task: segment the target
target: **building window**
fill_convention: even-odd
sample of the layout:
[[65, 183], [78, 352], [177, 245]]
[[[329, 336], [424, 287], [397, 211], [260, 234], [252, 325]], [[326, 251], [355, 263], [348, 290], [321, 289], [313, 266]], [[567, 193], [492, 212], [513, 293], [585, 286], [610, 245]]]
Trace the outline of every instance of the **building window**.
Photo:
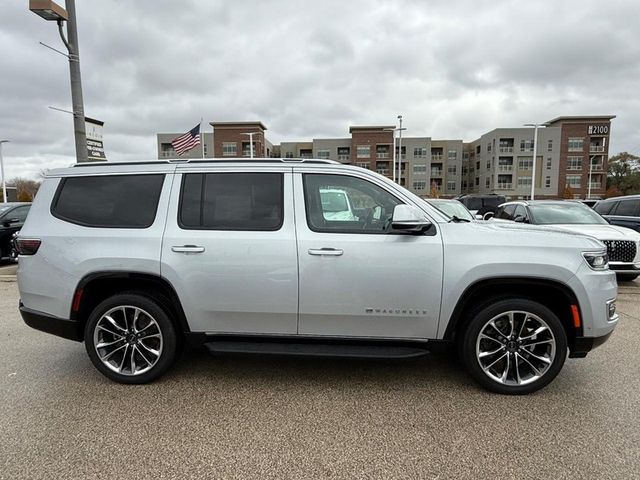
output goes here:
[[583, 138], [581, 137], [569, 137], [568, 142], [568, 151], [583, 151]]
[[476, 170], [479, 171], [480, 169], [480, 161], [477, 161], [476, 164]]
[[413, 167], [413, 173], [416, 174], [425, 174], [427, 171], [427, 165], [425, 164], [414, 164]]
[[338, 160], [343, 161], [349, 161], [350, 159], [350, 147], [338, 147], [337, 151], [338, 155]]
[[468, 184], [466, 180], [463, 180], [461, 183], [461, 188], [464, 190], [468, 188]]
[[548, 140], [548, 142], [547, 151], [549, 152], [553, 151], [553, 140]]
[[293, 152], [286, 152], [285, 158], [294, 158], [294, 156]]
[[222, 146], [222, 150], [223, 156], [236, 156], [237, 154], [237, 144], [234, 142], [223, 142]]
[[427, 157], [427, 148], [423, 147], [415, 147], [414, 150], [414, 157], [417, 158], [423, 158]]
[[455, 150], [448, 150], [448, 159], [451, 160], [455, 160], [457, 157], [457, 151]]
[[570, 170], [582, 170], [582, 164], [583, 158], [580, 156], [568, 156], [567, 159], [567, 169]]
[[545, 181], [545, 186], [546, 188], [550, 188], [551, 186], [551, 178], [550, 176], [546, 176]]
[[479, 186], [479, 177], [475, 177], [475, 186]]
[[521, 170], [531, 170], [533, 167], [533, 157], [518, 157], [518, 169]]
[[447, 191], [455, 191], [456, 189], [456, 182], [454, 181], [447, 181]]
[[520, 151], [523, 152], [533, 152], [534, 147], [534, 143], [533, 139], [529, 139], [531, 140], [521, 140], [520, 145]]
[[422, 190], [426, 189], [426, 181], [414, 181], [413, 184], [413, 189], [416, 190]]
[[531, 187], [532, 181], [532, 177], [519, 177], [517, 183], [518, 187]]
[[487, 177], [485, 183], [486, 188], [488, 189], [490, 188], [491, 178], [489, 177]]
[[569, 187], [574, 188], [580, 188], [581, 186], [581, 175], [567, 175], [566, 178], [566, 183]]
[[322, 159], [329, 159], [330, 155], [330, 151], [328, 150], [318, 150], [317, 153], [317, 158]]
[[491, 152], [491, 143], [487, 143], [487, 152]]
[[370, 158], [370, 146], [368, 145], [357, 145], [357, 158]]
[[448, 173], [452, 175], [456, 175], [457, 173], [457, 166], [455, 165], [448, 165], [448, 170], [447, 168]]
[[551, 157], [547, 157], [546, 165], [546, 169], [550, 170], [552, 167], [552, 159]]
[[461, 170], [463, 171], [461, 172], [463, 176], [466, 176], [468, 173], [468, 167], [465, 165], [463, 165]]
[[486, 166], [487, 170], [490, 170], [491, 168], [491, 160], [488, 160]]
[[356, 166], [366, 169], [369, 169], [369, 163], [367, 162], [358, 162], [357, 164], [356, 162]]

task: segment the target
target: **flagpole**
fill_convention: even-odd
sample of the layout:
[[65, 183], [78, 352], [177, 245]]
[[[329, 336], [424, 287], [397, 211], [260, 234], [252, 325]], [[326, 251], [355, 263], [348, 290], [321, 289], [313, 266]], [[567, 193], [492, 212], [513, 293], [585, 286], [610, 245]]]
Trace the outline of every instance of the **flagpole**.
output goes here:
[[203, 117], [201, 117], [200, 128], [201, 141], [202, 159], [205, 159], [204, 136], [204, 134], [202, 126], [203, 121]]

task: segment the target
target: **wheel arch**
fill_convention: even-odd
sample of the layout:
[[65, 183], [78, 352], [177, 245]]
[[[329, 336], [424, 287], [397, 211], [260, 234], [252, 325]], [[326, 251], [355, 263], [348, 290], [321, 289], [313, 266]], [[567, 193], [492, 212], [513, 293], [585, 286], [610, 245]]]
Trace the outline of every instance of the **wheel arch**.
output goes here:
[[577, 336], [582, 335], [582, 323], [579, 328], [574, 327], [572, 305], [576, 305], [579, 316], [582, 320], [582, 311], [576, 295], [568, 285], [555, 280], [525, 277], [497, 277], [479, 280], [467, 287], [458, 300], [444, 332], [443, 340], [454, 341], [457, 333], [465, 328], [470, 319], [470, 315], [476, 309], [489, 302], [497, 299], [519, 297], [537, 301], [547, 306], [557, 315], [565, 329], [570, 348], [573, 344], [572, 340]]
[[161, 276], [142, 272], [120, 271], [92, 272], [82, 278], [77, 285], [74, 294], [70, 315], [70, 319], [76, 321], [83, 328], [93, 309], [103, 300], [115, 294], [132, 291], [139, 291], [146, 294], [161, 304], [168, 312], [174, 321], [176, 330], [180, 333], [189, 333], [190, 329], [182, 305], [175, 289], [169, 281]]

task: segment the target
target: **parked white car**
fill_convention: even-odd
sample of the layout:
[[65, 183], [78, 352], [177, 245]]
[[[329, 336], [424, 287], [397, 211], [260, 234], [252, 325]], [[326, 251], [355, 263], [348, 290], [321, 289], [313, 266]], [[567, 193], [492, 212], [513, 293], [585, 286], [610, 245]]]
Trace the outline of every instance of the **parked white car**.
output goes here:
[[444, 345], [455, 345], [472, 378], [491, 391], [510, 394], [529, 393], [547, 385], [559, 373], [567, 357], [582, 357], [609, 337], [617, 325], [615, 274], [608, 270], [605, 245], [591, 237], [521, 225], [456, 221], [400, 186], [371, 170], [320, 160], [290, 161], [283, 159], [218, 159], [181, 162], [87, 163], [48, 172], [18, 239], [20, 311], [25, 322], [34, 328], [84, 343], [89, 357], [101, 374], [121, 383], [146, 383], [162, 375], [172, 365], [181, 346], [203, 345], [213, 353], [276, 354], [379, 358], [417, 357]]
[[546, 226], [591, 236], [603, 242], [606, 246], [609, 259], [609, 268], [617, 273], [619, 280], [633, 280], [640, 275], [640, 233], [628, 228], [612, 225], [591, 208], [581, 202], [561, 201], [533, 200], [535, 201], [518, 201], [505, 203], [499, 206], [493, 221], [511, 221]]

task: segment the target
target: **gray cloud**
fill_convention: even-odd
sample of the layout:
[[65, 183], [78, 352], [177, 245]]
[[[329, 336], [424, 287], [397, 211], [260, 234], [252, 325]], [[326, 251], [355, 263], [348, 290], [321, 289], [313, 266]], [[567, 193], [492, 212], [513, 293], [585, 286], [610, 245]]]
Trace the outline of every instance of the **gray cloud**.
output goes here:
[[[636, 87], [640, 69], [639, 3], [631, 0], [605, 3], [588, 0], [523, 2], [519, 1], [336, 1], [310, 2], [242, 0], [238, 1], [113, 0], [97, 2], [77, 2], [86, 114], [105, 121], [105, 145], [110, 159], [155, 158], [155, 133], [190, 129], [197, 121], [259, 119], [268, 126], [272, 142], [348, 135], [349, 124], [391, 124], [399, 112], [404, 115], [407, 134], [471, 140], [490, 129], [571, 114], [615, 114], [611, 151], [640, 150], [640, 100]], [[39, 40], [59, 48], [56, 27], [29, 13], [25, 2], [6, 2], [0, 22], [0, 137], [13, 141], [4, 148], [8, 176], [34, 176], [39, 170], [70, 164], [74, 157], [71, 117], [48, 109], [47, 105], [69, 108], [70, 100], [67, 60], [37, 44]]]

